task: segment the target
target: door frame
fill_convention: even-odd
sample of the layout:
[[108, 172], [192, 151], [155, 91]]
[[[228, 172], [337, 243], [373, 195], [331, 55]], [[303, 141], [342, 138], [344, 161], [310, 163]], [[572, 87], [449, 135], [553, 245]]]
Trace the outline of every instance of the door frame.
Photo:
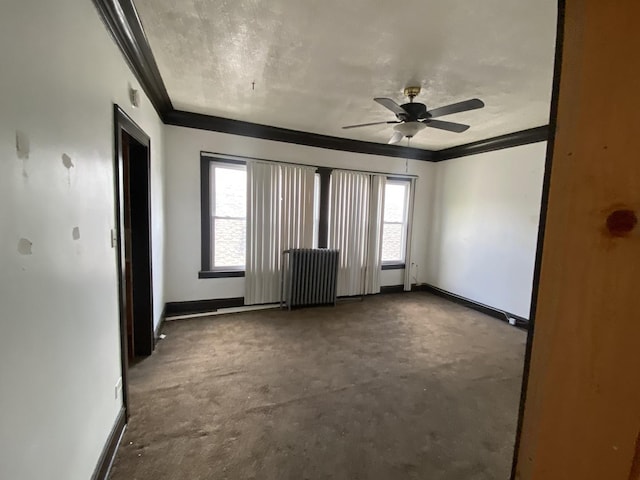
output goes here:
[[541, 204], [539, 218], [539, 225], [536, 244], [536, 250], [528, 326], [524, 362], [515, 439], [510, 476], [510, 480], [516, 480], [518, 458], [522, 438], [524, 415], [526, 405], [536, 320], [537, 304], [542, 264], [542, 258], [544, 239], [546, 228], [551, 178], [551, 170], [556, 137], [560, 83], [563, 56], [565, 23], [566, 0], [557, 0], [556, 39], [554, 57], [554, 70], [552, 88], [552, 95], [550, 107], [549, 128], [545, 159], [545, 165], [541, 196]]
[[[125, 423], [129, 417], [128, 366], [127, 312], [126, 295], [127, 282], [126, 277], [125, 239], [124, 218], [124, 167], [122, 133], [126, 133], [145, 147], [147, 168], [149, 172], [147, 176], [148, 214], [149, 227], [151, 227], [151, 199], [150, 176], [150, 138], [124, 111], [119, 105], [114, 104], [113, 108], [114, 128], [114, 189], [115, 211], [115, 240], [118, 281], [120, 344], [121, 350], [122, 390], [123, 404], [125, 411]], [[149, 228], [149, 265], [148, 278], [150, 293], [149, 318], [145, 320], [151, 337], [151, 350], [154, 346], [153, 281], [151, 265], [152, 253], [152, 247], [151, 228]], [[129, 162], [134, 161], [130, 155]]]

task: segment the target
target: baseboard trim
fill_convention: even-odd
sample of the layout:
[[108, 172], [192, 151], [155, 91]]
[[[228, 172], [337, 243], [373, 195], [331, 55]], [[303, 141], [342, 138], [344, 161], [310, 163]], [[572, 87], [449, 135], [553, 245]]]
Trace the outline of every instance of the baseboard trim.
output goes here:
[[165, 319], [166, 315], [166, 304], [161, 314], [160, 319], [157, 326], [155, 327], [154, 332], [154, 349], [157, 344], [159, 340], [159, 336], [160, 336]]
[[90, 480], [107, 480], [112, 465], [126, 427], [126, 414], [123, 406], [118, 414], [116, 420], [105, 445], [93, 474]]
[[244, 306], [244, 297], [235, 297], [231, 298], [213, 299], [191, 301], [175, 302], [168, 302], [165, 306], [165, 317], [179, 316], [211, 312], [214, 312], [222, 308], [240, 307]]
[[[404, 285], [393, 285], [391, 286], [381, 286], [380, 289], [380, 294], [386, 294], [403, 293], [405, 292], [404, 287]], [[412, 291], [413, 291], [415, 284], [412, 284]]]
[[[159, 335], [161, 327], [166, 317], [170, 317], [215, 312], [222, 308], [244, 307], [244, 297], [229, 298], [176, 302], [168, 302], [165, 307], [161, 321], [156, 330], [156, 340]], [[425, 291], [488, 315], [506, 322], [510, 318], [514, 318], [518, 327], [528, 329], [529, 321], [522, 317], [475, 301], [449, 292], [429, 284], [412, 284], [411, 292]], [[391, 294], [406, 293], [403, 285], [381, 286], [380, 294]], [[351, 297], [339, 297], [337, 301], [352, 299], [363, 299], [364, 295], [358, 295]]]
[[412, 291], [428, 291], [427, 284], [412, 284]]
[[428, 284], [421, 284], [411, 291], [425, 291], [480, 312], [498, 319], [507, 322], [509, 318], [514, 318], [516, 321], [516, 326], [527, 331], [529, 327], [529, 321], [524, 318], [506, 311], [495, 308], [472, 300], [449, 292]]

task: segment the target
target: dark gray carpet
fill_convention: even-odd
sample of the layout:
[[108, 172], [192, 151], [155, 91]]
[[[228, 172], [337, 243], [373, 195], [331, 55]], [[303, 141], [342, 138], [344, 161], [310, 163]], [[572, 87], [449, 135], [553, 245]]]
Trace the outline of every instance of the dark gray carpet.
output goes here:
[[182, 479], [353, 479], [381, 480], [404, 479], [508, 479], [514, 442], [526, 333], [494, 319], [426, 293], [369, 296], [362, 302], [350, 302], [328, 307], [289, 311], [270, 310], [167, 322], [163, 329], [167, 336], [153, 355], [130, 369], [131, 419], [110, 475], [111, 480]]

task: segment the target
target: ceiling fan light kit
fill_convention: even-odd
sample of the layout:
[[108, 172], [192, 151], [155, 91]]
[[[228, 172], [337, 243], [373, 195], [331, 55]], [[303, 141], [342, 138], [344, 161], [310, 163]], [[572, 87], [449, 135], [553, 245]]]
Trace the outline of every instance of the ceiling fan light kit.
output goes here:
[[393, 144], [397, 143], [405, 137], [411, 138], [426, 127], [435, 128], [456, 133], [461, 133], [467, 130], [470, 126], [458, 123], [438, 120], [434, 118], [457, 113], [472, 110], [484, 107], [484, 103], [479, 99], [472, 99], [441, 107], [429, 111], [425, 104], [412, 101], [421, 91], [420, 87], [412, 86], [404, 88], [404, 95], [408, 97], [410, 102], [400, 105], [390, 98], [378, 97], [373, 100], [394, 113], [397, 119], [393, 121], [386, 121], [352, 125], [341, 127], [346, 129], [385, 124], [396, 124], [394, 128], [395, 132], [388, 143]]
[[405, 137], [411, 138], [415, 135], [422, 130], [428, 126], [425, 123], [417, 121], [408, 121], [396, 125], [392, 128], [397, 132], [399, 132]]

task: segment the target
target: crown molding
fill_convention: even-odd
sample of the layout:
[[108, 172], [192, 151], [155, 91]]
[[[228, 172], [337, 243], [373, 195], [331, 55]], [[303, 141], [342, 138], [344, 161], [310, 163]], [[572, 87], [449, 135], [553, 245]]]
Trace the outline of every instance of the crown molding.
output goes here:
[[437, 151], [349, 139], [253, 123], [197, 113], [175, 110], [172, 104], [160, 73], [137, 12], [132, 0], [92, 0], [101, 18], [120, 49], [131, 69], [162, 120], [165, 124], [205, 130], [334, 150], [435, 162], [548, 140], [549, 125], [529, 129]]
[[434, 151], [371, 142], [361, 141], [294, 130], [195, 113], [174, 110], [166, 115], [165, 124], [199, 129], [289, 143], [321, 148], [351, 152], [405, 158], [428, 161], [435, 161]]
[[98, 11], [99, 15], [124, 56], [131, 69], [162, 120], [166, 113], [174, 109], [156, 63], [136, 9], [132, 0], [92, 0]]
[[441, 150], [434, 152], [436, 155], [436, 162], [482, 153], [535, 143], [548, 140], [550, 126], [546, 125], [498, 136], [483, 140]]

